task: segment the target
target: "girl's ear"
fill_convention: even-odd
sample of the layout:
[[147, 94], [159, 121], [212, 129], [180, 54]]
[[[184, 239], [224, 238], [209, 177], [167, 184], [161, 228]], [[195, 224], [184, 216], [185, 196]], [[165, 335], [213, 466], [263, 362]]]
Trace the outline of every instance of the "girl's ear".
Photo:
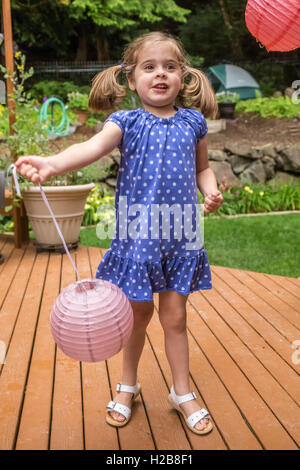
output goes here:
[[135, 91], [136, 90], [135, 83], [133, 79], [134, 78], [129, 78], [128, 76], [128, 84], [131, 91]]

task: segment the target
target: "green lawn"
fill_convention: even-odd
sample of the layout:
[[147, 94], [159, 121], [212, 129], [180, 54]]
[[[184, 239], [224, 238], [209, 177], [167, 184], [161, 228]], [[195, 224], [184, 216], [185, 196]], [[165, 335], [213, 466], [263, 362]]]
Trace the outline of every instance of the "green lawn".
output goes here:
[[[300, 277], [300, 213], [273, 215], [213, 219], [205, 217], [204, 228], [204, 236], [205, 246], [211, 264], [254, 271], [293, 277]], [[82, 245], [95, 246], [110, 248], [110, 240], [99, 240], [96, 236], [96, 228], [81, 230], [80, 241]]]
[[211, 264], [254, 271], [293, 277], [300, 277], [300, 213], [291, 214], [256, 216], [234, 218], [208, 219], [204, 225], [204, 240], [209, 259]]

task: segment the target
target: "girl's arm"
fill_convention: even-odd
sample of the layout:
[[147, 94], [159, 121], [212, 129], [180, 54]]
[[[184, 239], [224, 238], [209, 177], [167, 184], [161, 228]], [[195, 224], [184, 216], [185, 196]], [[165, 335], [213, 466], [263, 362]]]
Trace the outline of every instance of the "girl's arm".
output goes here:
[[208, 157], [208, 152], [206, 138], [205, 136], [201, 141], [198, 142], [196, 152], [196, 178], [197, 186], [202, 194], [204, 198], [204, 212], [208, 213], [216, 211], [221, 205], [223, 201], [222, 194], [218, 191], [216, 178], [214, 173], [209, 166]]
[[102, 131], [83, 143], [75, 144], [69, 147], [65, 150], [54, 156], [47, 157], [29, 156], [20, 157], [15, 164], [19, 172], [34, 183], [43, 183], [52, 176], [63, 174], [75, 170], [79, 169], [92, 163], [98, 159], [112, 151], [120, 142], [122, 138], [122, 132], [118, 125], [108, 120]]

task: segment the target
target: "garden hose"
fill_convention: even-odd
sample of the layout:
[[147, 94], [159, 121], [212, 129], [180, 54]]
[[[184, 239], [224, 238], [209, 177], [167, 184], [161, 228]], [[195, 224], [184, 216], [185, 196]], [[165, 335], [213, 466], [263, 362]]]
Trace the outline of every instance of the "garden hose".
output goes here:
[[[44, 102], [40, 111], [40, 122], [44, 124], [46, 132], [53, 135], [64, 136], [68, 134], [69, 128], [69, 119], [64, 104], [59, 98], [51, 97]], [[58, 125], [54, 125], [54, 117], [53, 113], [54, 109], [54, 103], [58, 103], [62, 110], [62, 117], [60, 122]], [[49, 105], [51, 105], [51, 123], [49, 119], [48, 109]]]

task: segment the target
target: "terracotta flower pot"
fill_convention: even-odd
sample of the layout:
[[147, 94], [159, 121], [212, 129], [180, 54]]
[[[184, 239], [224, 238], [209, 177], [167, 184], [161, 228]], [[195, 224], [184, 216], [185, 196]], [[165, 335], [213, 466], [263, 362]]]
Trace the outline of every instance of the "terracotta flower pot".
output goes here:
[[75, 113], [76, 113], [78, 122], [82, 123], [80, 124], [85, 124], [88, 118], [88, 111], [86, 111], [79, 109], [74, 109]]
[[[94, 184], [90, 184], [69, 186], [44, 186], [43, 188], [49, 203], [67, 244], [70, 248], [78, 246], [80, 228], [84, 212], [84, 209], [87, 197]], [[32, 225], [32, 229], [35, 235], [35, 244], [38, 250], [49, 249], [63, 250], [63, 245], [48, 209], [43, 200], [41, 194], [39, 187], [34, 186], [22, 191], [22, 194], [27, 215]]]

